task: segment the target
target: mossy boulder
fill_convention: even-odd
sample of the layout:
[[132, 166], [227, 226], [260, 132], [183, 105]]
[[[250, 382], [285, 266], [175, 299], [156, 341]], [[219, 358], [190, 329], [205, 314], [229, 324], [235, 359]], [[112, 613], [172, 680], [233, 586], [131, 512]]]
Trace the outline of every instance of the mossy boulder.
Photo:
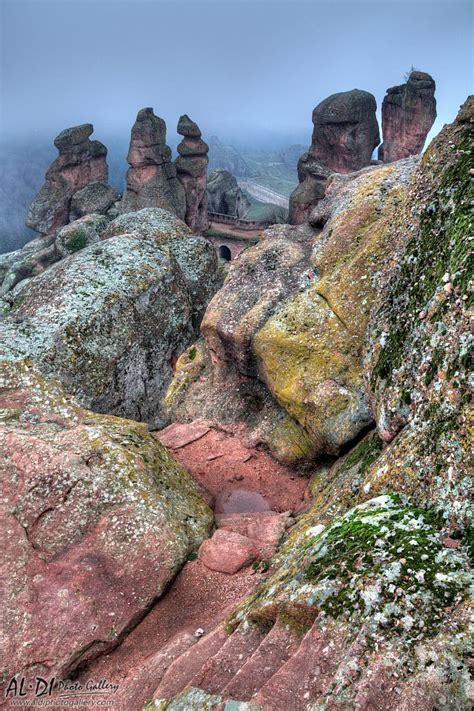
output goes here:
[[0, 397], [0, 435], [2, 503], [1, 519], [5, 537], [3, 560], [7, 570], [2, 591], [2, 636], [7, 646], [3, 649], [1, 674], [7, 677], [25, 670], [66, 676], [78, 666], [117, 645], [157, 600], [189, 556], [209, 533], [214, 517], [189, 476], [144, 425], [111, 416], [98, 415], [80, 408], [58, 382], [46, 381], [28, 361], [1, 362]]
[[[255, 593], [238, 606], [228, 619], [228, 632], [255, 625], [266, 631], [278, 619], [304, 637], [302, 644], [320, 645], [324, 668], [330, 675], [321, 688], [318, 684], [311, 697], [313, 704], [300, 708], [357, 708], [357, 701], [376, 698], [380, 684], [396, 677], [396, 682], [385, 686], [386, 708], [416, 709], [415, 699], [422, 695], [431, 700], [444, 696], [457, 704], [448, 708], [467, 709], [469, 696], [468, 671], [469, 636], [468, 615], [469, 586], [472, 582], [468, 551], [462, 546], [456, 549], [443, 546], [439, 517], [413, 505], [395, 493], [372, 499], [332, 518], [328, 525], [321, 524], [317, 506], [300, 520], [272, 562], [269, 574], [257, 587]], [[302, 678], [309, 687], [308, 671], [302, 668]]]
[[367, 171], [346, 184], [346, 190], [336, 193], [331, 215], [318, 239], [314, 244], [310, 261], [315, 277], [305, 290], [287, 299], [254, 336], [253, 348], [259, 364], [259, 373], [275, 398], [305, 429], [319, 452], [334, 455], [371, 422], [372, 417], [365, 391], [362, 364], [363, 346], [371, 309], [377, 288], [377, 274], [388, 249], [386, 234], [392, 211], [399, 204], [414, 163], [406, 161], [394, 165]]
[[154, 240], [130, 235], [122, 235], [85, 248], [57, 263], [28, 283], [14, 303], [8, 316], [1, 324], [3, 357], [13, 359], [29, 356], [35, 361], [44, 375], [58, 377], [69, 392], [75, 394], [83, 405], [95, 410], [147, 422], [152, 427], [158, 428], [167, 422], [161, 410], [161, 401], [172, 374], [172, 362], [194, 339], [192, 320], [192, 299], [178, 264], [167, 249], [160, 249]]
[[89, 214], [70, 223], [59, 230], [55, 239], [55, 248], [59, 258], [63, 258], [92, 244], [99, 242], [102, 234], [108, 224], [108, 220], [105, 216], [98, 214]]

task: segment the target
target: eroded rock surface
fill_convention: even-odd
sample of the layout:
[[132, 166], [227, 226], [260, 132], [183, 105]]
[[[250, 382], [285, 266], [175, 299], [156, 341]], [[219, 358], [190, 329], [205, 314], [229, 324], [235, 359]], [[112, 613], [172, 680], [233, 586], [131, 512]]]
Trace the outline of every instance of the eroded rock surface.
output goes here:
[[428, 134], [436, 118], [435, 82], [429, 74], [418, 71], [412, 71], [406, 83], [401, 85], [389, 88], [382, 104], [382, 120], [383, 142], [378, 151], [379, 158], [385, 162], [395, 161], [421, 152]]
[[126, 187], [122, 202], [122, 212], [129, 212], [148, 207], [157, 207], [169, 210], [184, 220], [186, 209], [185, 190], [177, 178], [176, 168], [172, 160], [171, 150], [166, 144], [166, 126], [165, 121], [155, 115], [152, 108], [144, 108], [138, 112], [136, 122], [132, 128], [130, 144], [127, 160], [130, 166], [127, 172]]
[[175, 378], [167, 394], [167, 403], [175, 418], [187, 421], [203, 415], [224, 422], [232, 418], [246, 422], [255, 433], [256, 439], [265, 442], [280, 461], [293, 462], [324, 454], [335, 455], [373, 421], [363, 378], [362, 354], [371, 307], [376, 293], [377, 277], [382, 259], [390, 246], [385, 235], [391, 212], [403, 197], [414, 165], [412, 160], [388, 166], [371, 168], [346, 179], [342, 178], [330, 198], [324, 228], [279, 226], [267, 230], [259, 244], [245, 251], [231, 267], [224, 286], [210, 302], [201, 326], [206, 345], [199, 343], [178, 360]]
[[178, 179], [183, 186], [185, 192], [186, 206], [185, 222], [194, 233], [201, 234], [208, 229], [209, 223], [207, 211], [208, 198], [207, 194], [208, 152], [210, 147], [201, 139], [201, 132], [197, 124], [190, 120], [186, 114], [179, 118], [177, 132], [184, 137], [177, 148], [179, 156], [175, 161]]
[[335, 172], [346, 173], [358, 170], [369, 164], [374, 150], [380, 142], [379, 130], [376, 115], [376, 102], [373, 95], [365, 91], [355, 89], [350, 91], [334, 94], [323, 101], [314, 109], [312, 117], [314, 127], [309, 155], [315, 160]]
[[54, 235], [58, 229], [69, 222], [71, 203], [74, 194], [94, 182], [107, 182], [108, 174], [108, 169], [106, 161], [107, 149], [100, 141], [91, 141], [89, 137], [93, 132], [93, 124], [85, 124], [66, 129], [57, 136], [54, 143], [59, 152], [58, 158], [52, 163], [47, 172], [45, 182], [30, 207], [27, 218], [27, 225], [34, 230], [45, 235]]
[[79, 665], [119, 644], [127, 630], [138, 622], [210, 530], [213, 516], [190, 478], [143, 425], [118, 418], [99, 415], [81, 409], [59, 384], [45, 381], [33, 367], [24, 361], [13, 363], [2, 362], [0, 390], [1, 411], [0, 432], [3, 543], [1, 610], [2, 636], [2, 678], [10, 678], [13, 674], [66, 675]]
[[[69, 392], [76, 394], [82, 404], [95, 410], [120, 415], [147, 422], [155, 428], [166, 423], [160, 404], [172, 375], [172, 364], [195, 337], [194, 323], [202, 310], [204, 294], [209, 294], [216, 279], [217, 262], [212, 246], [203, 238], [193, 238], [180, 263], [174, 255], [172, 244], [189, 238], [189, 229], [168, 211], [156, 209], [122, 216], [108, 226], [101, 242], [85, 248], [54, 265], [28, 283], [13, 303], [10, 312], [2, 323], [2, 352], [9, 358], [30, 356], [45, 374], [60, 378]], [[198, 294], [195, 305], [192, 293]]]

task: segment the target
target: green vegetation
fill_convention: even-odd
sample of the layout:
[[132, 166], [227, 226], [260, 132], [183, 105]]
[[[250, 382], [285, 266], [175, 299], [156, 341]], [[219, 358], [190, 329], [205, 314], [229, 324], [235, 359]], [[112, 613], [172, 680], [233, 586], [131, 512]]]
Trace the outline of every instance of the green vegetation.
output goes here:
[[69, 238], [66, 242], [65, 246], [68, 252], [73, 253], [78, 251], [86, 247], [88, 242], [87, 232], [85, 230], [81, 230], [77, 229]]

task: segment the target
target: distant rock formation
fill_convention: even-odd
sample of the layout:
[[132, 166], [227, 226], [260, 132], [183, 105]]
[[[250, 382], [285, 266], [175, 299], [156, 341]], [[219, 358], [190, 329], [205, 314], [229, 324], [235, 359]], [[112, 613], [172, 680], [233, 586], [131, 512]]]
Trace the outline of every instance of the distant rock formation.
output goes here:
[[248, 199], [239, 187], [236, 178], [229, 171], [221, 169], [215, 169], [209, 176], [207, 184], [208, 198], [208, 207], [210, 212], [231, 215], [241, 218], [245, 217], [250, 207], [250, 203]]
[[310, 214], [315, 205], [324, 197], [327, 180], [332, 171], [327, 168], [312, 158], [309, 152], [305, 152], [298, 161], [298, 174], [299, 184], [290, 196], [289, 209], [289, 223], [295, 225], [307, 222]]
[[291, 224], [301, 224], [307, 221], [311, 210], [324, 195], [326, 182], [331, 172], [346, 173], [357, 171], [370, 164], [373, 151], [380, 141], [379, 129], [376, 117], [376, 102], [373, 95], [365, 91], [356, 89], [331, 95], [323, 101], [313, 110], [312, 119], [314, 126], [311, 145], [308, 152], [303, 154], [298, 162], [298, 174], [299, 184], [290, 197], [289, 219]]
[[84, 124], [79, 126], [66, 129], [55, 138], [54, 143], [59, 152], [59, 156], [50, 166], [46, 174], [45, 182], [36, 196], [28, 211], [27, 226], [44, 235], [52, 235], [60, 228], [69, 222], [71, 201], [75, 193], [93, 182], [107, 182], [108, 170], [106, 159], [107, 151], [106, 147], [98, 141], [88, 139], [94, 130], [92, 124]]
[[428, 134], [436, 118], [436, 100], [434, 96], [436, 85], [434, 80], [429, 74], [418, 71], [412, 71], [406, 84], [392, 87], [388, 89], [382, 105], [382, 120], [383, 142], [378, 151], [379, 158], [385, 162], [392, 162], [421, 152]]
[[182, 115], [178, 123], [177, 132], [184, 137], [177, 148], [179, 156], [175, 161], [177, 176], [185, 191], [186, 207], [185, 221], [194, 233], [201, 233], [207, 230], [209, 225], [207, 210], [208, 201], [207, 192], [208, 155], [209, 147], [201, 138], [201, 132], [197, 124], [186, 115]]
[[177, 177], [176, 168], [172, 160], [171, 150], [166, 144], [166, 126], [165, 121], [155, 115], [152, 108], [143, 108], [138, 112], [136, 121], [132, 128], [130, 145], [127, 159], [130, 166], [127, 172], [126, 189], [122, 202], [121, 208], [124, 213], [142, 209], [146, 207], [158, 207], [169, 210], [176, 214], [179, 218], [184, 219], [186, 211], [186, 202], [184, 189]]
[[218, 137], [212, 135], [209, 141], [209, 170], [222, 169], [240, 177], [252, 177], [254, 174], [251, 168], [247, 162], [237, 150], [234, 146], [223, 144]]
[[355, 89], [350, 91], [338, 93], [330, 96], [320, 103], [313, 111], [312, 119], [314, 126], [311, 146], [309, 150], [309, 155], [318, 162], [335, 172], [346, 173], [358, 170], [369, 164], [374, 150], [380, 141], [379, 129], [376, 117], [376, 102], [373, 95], [365, 91]]

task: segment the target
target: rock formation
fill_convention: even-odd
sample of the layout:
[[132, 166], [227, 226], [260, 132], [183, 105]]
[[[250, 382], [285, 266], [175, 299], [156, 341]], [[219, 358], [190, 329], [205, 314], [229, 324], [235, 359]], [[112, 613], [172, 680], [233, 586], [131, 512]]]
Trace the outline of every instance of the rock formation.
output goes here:
[[[28, 282], [2, 322], [2, 345], [0, 349], [6, 358], [31, 357], [46, 376], [58, 377], [70, 393], [77, 394], [81, 404], [97, 411], [115, 414], [146, 422], [156, 428], [166, 423], [160, 403], [171, 377], [173, 362], [194, 339], [200, 316], [207, 302], [219, 285], [217, 258], [211, 244], [202, 238], [191, 238], [189, 229], [168, 211], [149, 209], [116, 218], [101, 235], [102, 242], [85, 247], [67, 259], [59, 262]], [[185, 249], [180, 248], [179, 241], [187, 242]]]
[[184, 137], [177, 148], [179, 155], [175, 162], [178, 179], [184, 188], [186, 201], [186, 207], [185, 222], [194, 233], [200, 234], [206, 231], [209, 225], [207, 210], [208, 199], [207, 194], [208, 153], [209, 147], [201, 138], [201, 132], [197, 124], [190, 120], [187, 115], [182, 115], [178, 123], [177, 132]]
[[34, 230], [45, 235], [54, 235], [58, 229], [69, 222], [71, 201], [74, 194], [93, 182], [107, 182], [108, 170], [106, 161], [107, 149], [100, 141], [91, 141], [89, 138], [93, 131], [92, 123], [75, 127], [66, 129], [57, 136], [53, 143], [59, 151], [59, 157], [52, 163], [47, 172], [45, 182], [30, 207], [27, 218], [27, 225]]
[[213, 516], [186, 471], [180, 467], [144, 425], [82, 410], [58, 384], [45, 381], [34, 368], [22, 361], [1, 363], [0, 473], [2, 490], [1, 517], [5, 539], [2, 548], [2, 563], [11, 574], [4, 577], [1, 594], [2, 632], [1, 679], [35, 670], [35, 674], [66, 677], [74, 668], [119, 644], [128, 628], [144, 616], [191, 553], [209, 533]]
[[331, 174], [331, 170], [322, 165], [311, 157], [310, 153], [306, 152], [300, 158], [298, 162], [298, 174], [299, 184], [291, 194], [289, 204], [289, 213], [288, 217], [289, 223], [295, 225], [307, 223], [311, 211], [318, 202], [324, 197], [328, 178]]
[[[365, 171], [355, 180], [334, 179], [333, 191], [317, 207], [313, 218], [326, 224], [314, 247], [315, 287], [354, 336], [365, 319], [359, 344], [366, 395], [378, 426], [334, 464], [317, 468], [310, 485], [313, 496], [312, 510], [297, 523], [254, 592], [189, 651], [181, 654], [159, 675], [153, 699], [160, 708], [179, 704], [189, 709], [246, 703], [253, 709], [393, 709], [397, 711], [431, 711], [442, 699], [461, 709], [471, 707], [473, 697], [469, 677], [469, 582], [473, 579], [469, 559], [469, 531], [472, 510], [468, 502], [470, 393], [467, 342], [471, 339], [467, 301], [471, 269], [469, 243], [469, 196], [472, 186], [468, 147], [472, 141], [474, 99], [468, 100], [453, 125], [447, 126], [428, 148], [426, 159], [408, 171], [409, 161], [392, 164], [397, 173], [385, 172], [388, 166]], [[282, 397], [289, 402], [297, 392], [302, 413], [310, 420], [314, 414], [314, 388], [304, 389], [309, 372], [306, 348], [315, 356], [331, 324], [321, 325], [318, 304], [305, 311], [300, 305], [313, 293], [310, 287], [284, 303], [256, 334], [259, 340], [272, 322], [275, 350], [288, 359], [278, 361]], [[235, 350], [243, 343], [244, 321], [239, 325], [221, 320], [211, 350], [215, 372], [224, 352], [219, 339], [232, 337]], [[330, 339], [336, 360], [345, 355], [335, 334]], [[333, 359], [329, 352], [315, 368], [324, 372]], [[261, 310], [250, 301], [248, 313], [259, 320]], [[349, 317], [346, 302], [364, 304]], [[324, 415], [333, 417], [335, 400], [328, 400]], [[342, 276], [349, 269], [355, 290], [350, 296], [351, 282]], [[239, 384], [244, 399], [255, 393]], [[291, 368], [299, 374], [291, 386]], [[259, 274], [255, 261], [248, 271]], [[207, 377], [201, 365], [200, 379]]]
[[229, 171], [221, 169], [215, 169], [209, 176], [207, 185], [208, 197], [208, 210], [212, 212], [244, 218], [250, 208], [250, 203], [245, 195], [239, 187], [236, 178]]
[[176, 168], [172, 160], [171, 150], [166, 144], [166, 125], [163, 119], [155, 116], [152, 108], [144, 108], [138, 112], [136, 121], [132, 128], [129, 150], [127, 159], [130, 166], [127, 172], [126, 187], [122, 202], [121, 210], [125, 213], [148, 207], [157, 207], [169, 210], [183, 220], [186, 212], [186, 202], [184, 190], [177, 177]]
[[406, 84], [393, 87], [388, 89], [382, 105], [382, 122], [383, 142], [378, 151], [379, 158], [385, 162], [395, 161], [421, 152], [428, 134], [436, 118], [435, 82], [429, 74], [418, 71], [412, 71]]
[[350, 91], [332, 95], [319, 104], [313, 111], [312, 119], [314, 126], [311, 145], [308, 152], [302, 155], [298, 163], [298, 173], [299, 185], [290, 197], [290, 212], [289, 219], [291, 224], [300, 224], [307, 221], [311, 209], [324, 195], [326, 181], [331, 172], [348, 173], [359, 170], [370, 163], [373, 151], [380, 141], [379, 131], [376, 116], [376, 101], [371, 93], [355, 89]]
[[376, 102], [373, 95], [365, 91], [355, 89], [350, 91], [334, 94], [323, 101], [314, 109], [312, 117], [314, 127], [311, 146], [309, 150], [310, 157], [333, 171], [344, 173], [356, 171], [369, 164], [374, 150], [380, 141], [379, 131], [376, 116]]
[[[363, 379], [362, 352], [371, 306], [376, 293], [376, 283], [370, 276], [389, 246], [384, 229], [389, 209], [405, 190], [414, 166], [413, 159], [393, 165], [368, 169], [344, 181], [345, 190], [336, 190], [331, 198], [330, 216], [320, 234], [309, 227], [274, 226], [265, 232], [259, 244], [246, 250], [232, 266], [223, 287], [210, 302], [201, 326], [206, 345], [199, 344], [196, 358], [190, 364], [185, 353], [177, 363], [175, 379], [168, 392], [167, 402], [177, 420], [206, 416], [223, 422], [238, 417], [283, 461], [296, 461], [317, 455], [336, 455], [368, 425], [372, 419]], [[250, 402], [259, 402], [260, 415], [253, 411]]]

